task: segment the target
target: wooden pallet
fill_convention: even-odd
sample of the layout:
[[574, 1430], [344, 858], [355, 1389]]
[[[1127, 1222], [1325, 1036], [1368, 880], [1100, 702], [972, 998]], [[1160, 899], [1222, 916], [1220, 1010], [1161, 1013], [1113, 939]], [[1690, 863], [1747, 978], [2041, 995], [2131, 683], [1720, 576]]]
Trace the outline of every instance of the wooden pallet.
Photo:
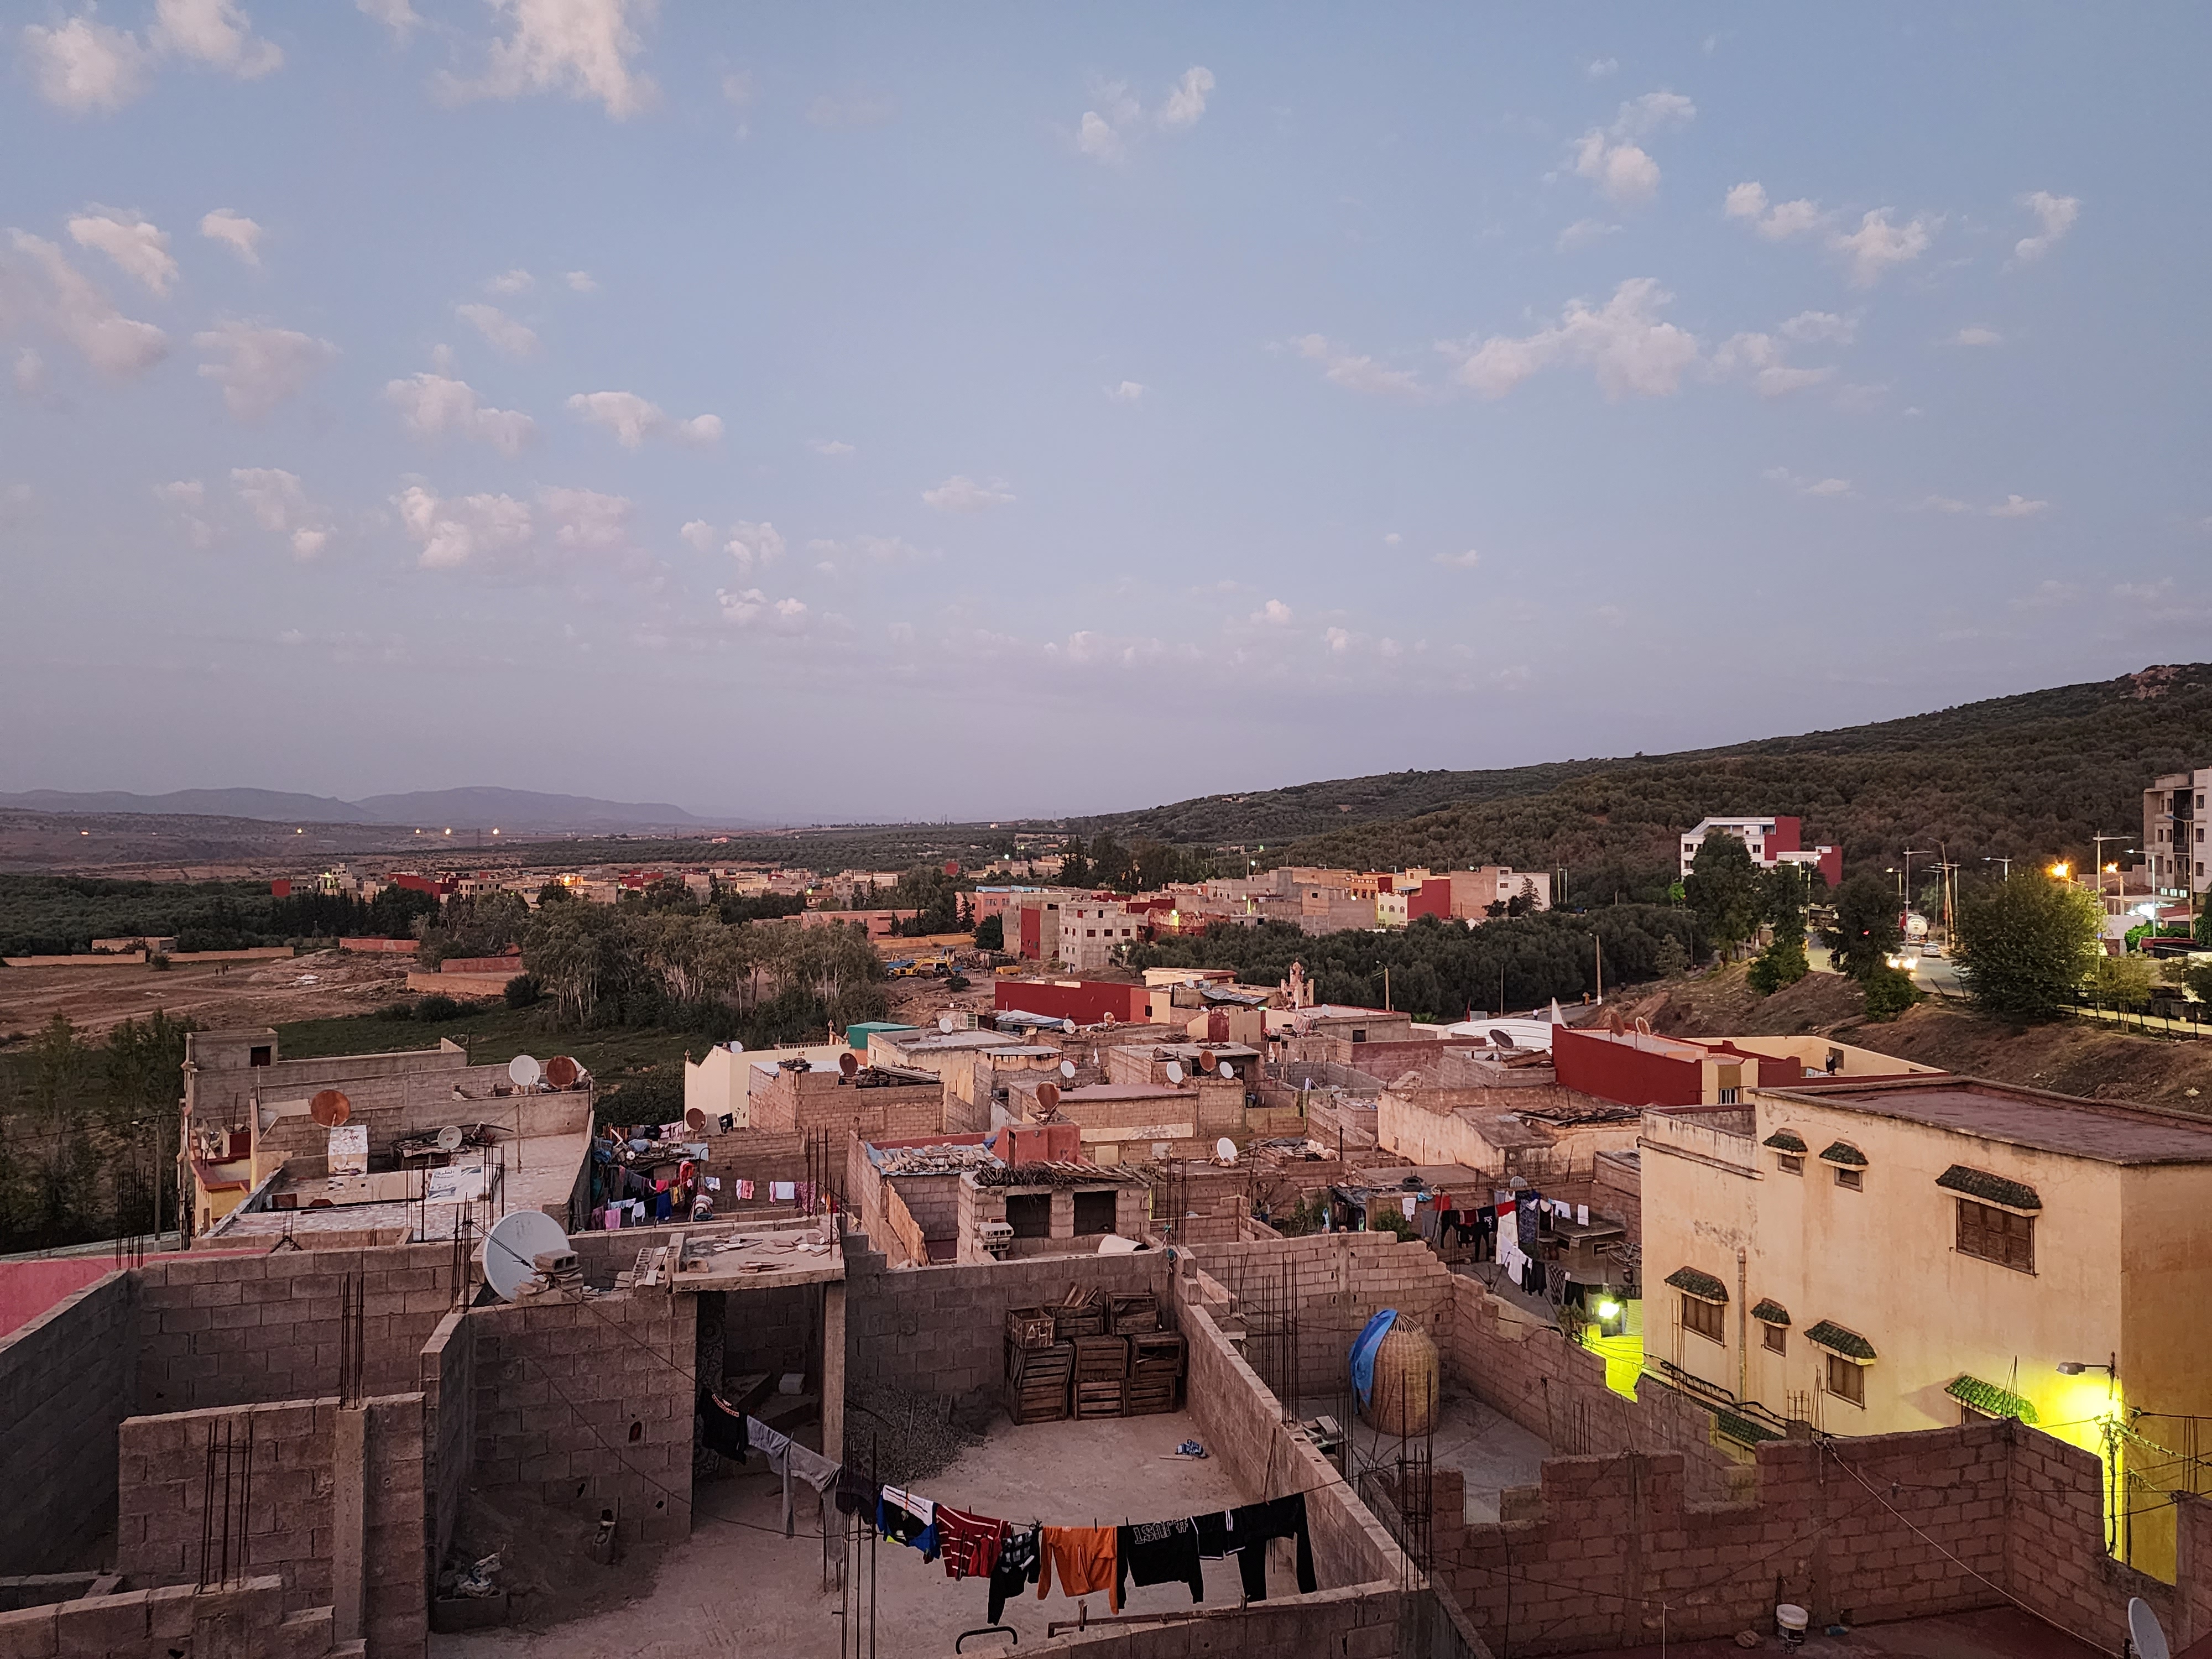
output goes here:
[[1018, 1346], [1011, 1334], [1006, 1340], [1004, 1402], [1010, 1419], [1018, 1425], [1063, 1419], [1069, 1414], [1071, 1380], [1073, 1369], [1073, 1349], [1065, 1344], [1040, 1348]]

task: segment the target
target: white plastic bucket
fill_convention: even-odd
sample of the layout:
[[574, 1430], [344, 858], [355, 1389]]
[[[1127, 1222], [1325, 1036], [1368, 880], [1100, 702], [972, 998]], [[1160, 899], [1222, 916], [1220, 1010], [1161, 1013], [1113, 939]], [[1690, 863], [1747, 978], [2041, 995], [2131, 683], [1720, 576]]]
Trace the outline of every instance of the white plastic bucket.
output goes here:
[[1784, 1632], [1803, 1632], [1808, 1628], [1809, 1614], [1807, 1609], [1796, 1605], [1784, 1602], [1778, 1605], [1775, 1610], [1776, 1622], [1778, 1630]]

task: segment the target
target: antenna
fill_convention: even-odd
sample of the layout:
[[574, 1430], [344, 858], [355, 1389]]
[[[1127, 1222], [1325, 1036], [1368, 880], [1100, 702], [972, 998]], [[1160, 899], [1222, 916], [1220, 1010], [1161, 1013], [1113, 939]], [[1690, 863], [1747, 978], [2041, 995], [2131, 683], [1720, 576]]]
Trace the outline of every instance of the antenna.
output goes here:
[[1237, 1156], [1237, 1149], [1232, 1139], [1224, 1136], [1217, 1139], [1216, 1158], [1221, 1162], [1227, 1164], [1235, 1164]]
[[956, 1023], [952, 1014], [948, 1012], [939, 1016], [937, 1024], [940, 1033], [949, 1035], [955, 1030]]
[[550, 1253], [568, 1253], [572, 1248], [568, 1235], [551, 1217], [538, 1210], [510, 1211], [486, 1234], [483, 1254], [485, 1279], [503, 1300], [514, 1302], [518, 1288], [536, 1275], [538, 1256]]
[[450, 1154], [460, 1149], [465, 1138], [464, 1131], [459, 1126], [448, 1126], [439, 1129], [436, 1138], [436, 1145], [441, 1151]]
[[1058, 1069], [1063, 1078], [1072, 1080], [1076, 1076], [1077, 1067], [1073, 1060], [1062, 1060]]
[[2130, 1599], [2127, 1613], [2130, 1634], [2136, 1654], [2142, 1659], [2170, 1659], [2171, 1650], [2167, 1638], [2154, 1610], [2140, 1596]]
[[349, 1097], [337, 1089], [325, 1089], [313, 1096], [309, 1105], [310, 1115], [316, 1123], [326, 1128], [334, 1128], [347, 1122], [350, 1115]]
[[517, 1085], [526, 1090], [533, 1089], [544, 1074], [544, 1069], [536, 1059], [527, 1054], [518, 1054], [510, 1062], [507, 1069], [510, 1079]]
[[687, 1109], [684, 1117], [687, 1127], [693, 1131], [703, 1133], [707, 1126], [707, 1115], [703, 1109], [695, 1107]]
[[1057, 1108], [1060, 1092], [1057, 1085], [1048, 1082], [1039, 1085], [1036, 1091], [1036, 1097], [1041, 1108], [1048, 1112]]
[[1217, 1067], [1218, 1074], [1224, 1079], [1233, 1080], [1237, 1074], [1232, 1064], [1224, 1060], [1219, 1061]]
[[582, 1068], [574, 1059], [564, 1055], [556, 1057], [546, 1064], [545, 1078], [556, 1089], [565, 1090], [575, 1085], [582, 1075]]
[[838, 1063], [842, 1077], [849, 1081], [856, 1075], [860, 1065], [859, 1056], [848, 1048], [840, 1054]]
[[1170, 1060], [1166, 1064], [1164, 1074], [1170, 1085], [1180, 1085], [1184, 1080], [1184, 1073], [1180, 1062]]

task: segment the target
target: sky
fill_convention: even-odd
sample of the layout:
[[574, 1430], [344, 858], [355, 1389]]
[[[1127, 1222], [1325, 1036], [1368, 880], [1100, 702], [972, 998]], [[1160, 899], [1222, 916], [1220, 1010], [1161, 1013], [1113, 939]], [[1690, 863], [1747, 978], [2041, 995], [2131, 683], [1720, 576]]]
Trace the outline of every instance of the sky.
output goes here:
[[260, 787], [343, 796], [483, 784], [678, 803], [697, 812], [791, 822], [1076, 814], [1353, 774], [1663, 750], [1844, 725], [2212, 654], [2212, 477], [2206, 458], [2205, 12], [2188, 6], [1504, 7], [712, 5], [696, 0], [104, 0], [0, 3], [0, 789]]

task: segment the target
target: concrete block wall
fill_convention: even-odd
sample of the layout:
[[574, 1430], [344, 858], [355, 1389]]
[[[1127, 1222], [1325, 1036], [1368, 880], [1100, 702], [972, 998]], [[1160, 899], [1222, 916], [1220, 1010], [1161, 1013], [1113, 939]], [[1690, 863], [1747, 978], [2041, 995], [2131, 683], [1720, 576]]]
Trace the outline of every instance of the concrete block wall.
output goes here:
[[816, 1376], [822, 1322], [822, 1290], [817, 1285], [725, 1291], [725, 1377], [761, 1372], [778, 1376], [793, 1371]]
[[1151, 1291], [1161, 1297], [1164, 1320], [1171, 1320], [1168, 1256], [1159, 1250], [1107, 1256], [1091, 1255], [1048, 1257], [1000, 1263], [952, 1264], [887, 1272], [882, 1255], [869, 1250], [865, 1236], [851, 1235], [847, 1248], [847, 1376], [942, 1395], [958, 1395], [980, 1388], [996, 1390], [1003, 1382], [1005, 1314], [1009, 1308], [1043, 1305], [1066, 1299], [1071, 1285], [1103, 1289], [1109, 1295]]
[[534, 1491], [542, 1501], [596, 1516], [603, 1507], [617, 1508], [621, 1537], [659, 1541], [684, 1537], [690, 1530], [697, 1298], [651, 1289], [592, 1297], [481, 1307], [473, 1310], [476, 1383], [475, 1481], [483, 1487], [522, 1486]]
[[2104, 1552], [2103, 1469], [2094, 1455], [2039, 1431], [2017, 1427], [2011, 1435], [2010, 1491], [2002, 1521], [2010, 1577], [2007, 1587], [2039, 1615], [2100, 1645], [2124, 1626], [2127, 1600], [2140, 1595], [2156, 1610], [2176, 1652], [2212, 1632], [2212, 1503], [2184, 1495], [2175, 1510], [2177, 1584], [2169, 1585], [2118, 1563]]
[[[339, 1549], [333, 1499], [343, 1472], [333, 1466], [338, 1402], [325, 1398], [130, 1418], [121, 1427], [117, 1570], [141, 1584], [169, 1585], [195, 1582], [199, 1573], [208, 1434], [228, 1425], [235, 1443], [252, 1443], [252, 1486], [246, 1542], [247, 1571], [277, 1576], [288, 1613], [331, 1607]], [[419, 1393], [368, 1399], [363, 1489], [362, 1613], [370, 1659], [413, 1659], [427, 1644], [427, 1604], [421, 1568], [424, 1548], [422, 1402]]]
[[0, 1573], [15, 1576], [84, 1565], [81, 1558], [99, 1544], [116, 1511], [118, 1428], [134, 1406], [137, 1343], [137, 1278], [119, 1272], [96, 1281], [0, 1340], [0, 1467], [9, 1473], [9, 1501], [0, 1508]]
[[451, 1540], [473, 1468], [475, 1450], [475, 1326], [464, 1310], [455, 1310], [445, 1315], [420, 1355], [421, 1391], [423, 1396], [425, 1584], [432, 1588]]
[[329, 1607], [287, 1613], [281, 1580], [271, 1574], [215, 1590], [181, 1586], [132, 1591], [0, 1613], [0, 1659], [56, 1659], [56, 1656], [100, 1655], [110, 1659], [168, 1659], [183, 1651], [204, 1659], [321, 1659], [332, 1650], [331, 1614]]
[[1205, 1656], [1221, 1656], [1223, 1659], [1395, 1659], [1401, 1650], [1398, 1632], [1405, 1595], [1395, 1584], [1374, 1583], [1255, 1604], [1244, 1608], [1212, 1610], [1172, 1622], [1128, 1628], [1105, 1627], [1034, 1644], [1023, 1651], [1069, 1656], [1071, 1659], [1201, 1659]]
[[363, 1389], [368, 1395], [412, 1391], [419, 1385], [419, 1352], [453, 1302], [450, 1247], [434, 1244], [329, 1250], [281, 1250], [254, 1255], [226, 1255], [149, 1262], [138, 1271], [139, 1357], [136, 1378], [136, 1412], [145, 1414], [322, 1396], [337, 1391], [342, 1284], [349, 1274], [360, 1273], [365, 1298]]

